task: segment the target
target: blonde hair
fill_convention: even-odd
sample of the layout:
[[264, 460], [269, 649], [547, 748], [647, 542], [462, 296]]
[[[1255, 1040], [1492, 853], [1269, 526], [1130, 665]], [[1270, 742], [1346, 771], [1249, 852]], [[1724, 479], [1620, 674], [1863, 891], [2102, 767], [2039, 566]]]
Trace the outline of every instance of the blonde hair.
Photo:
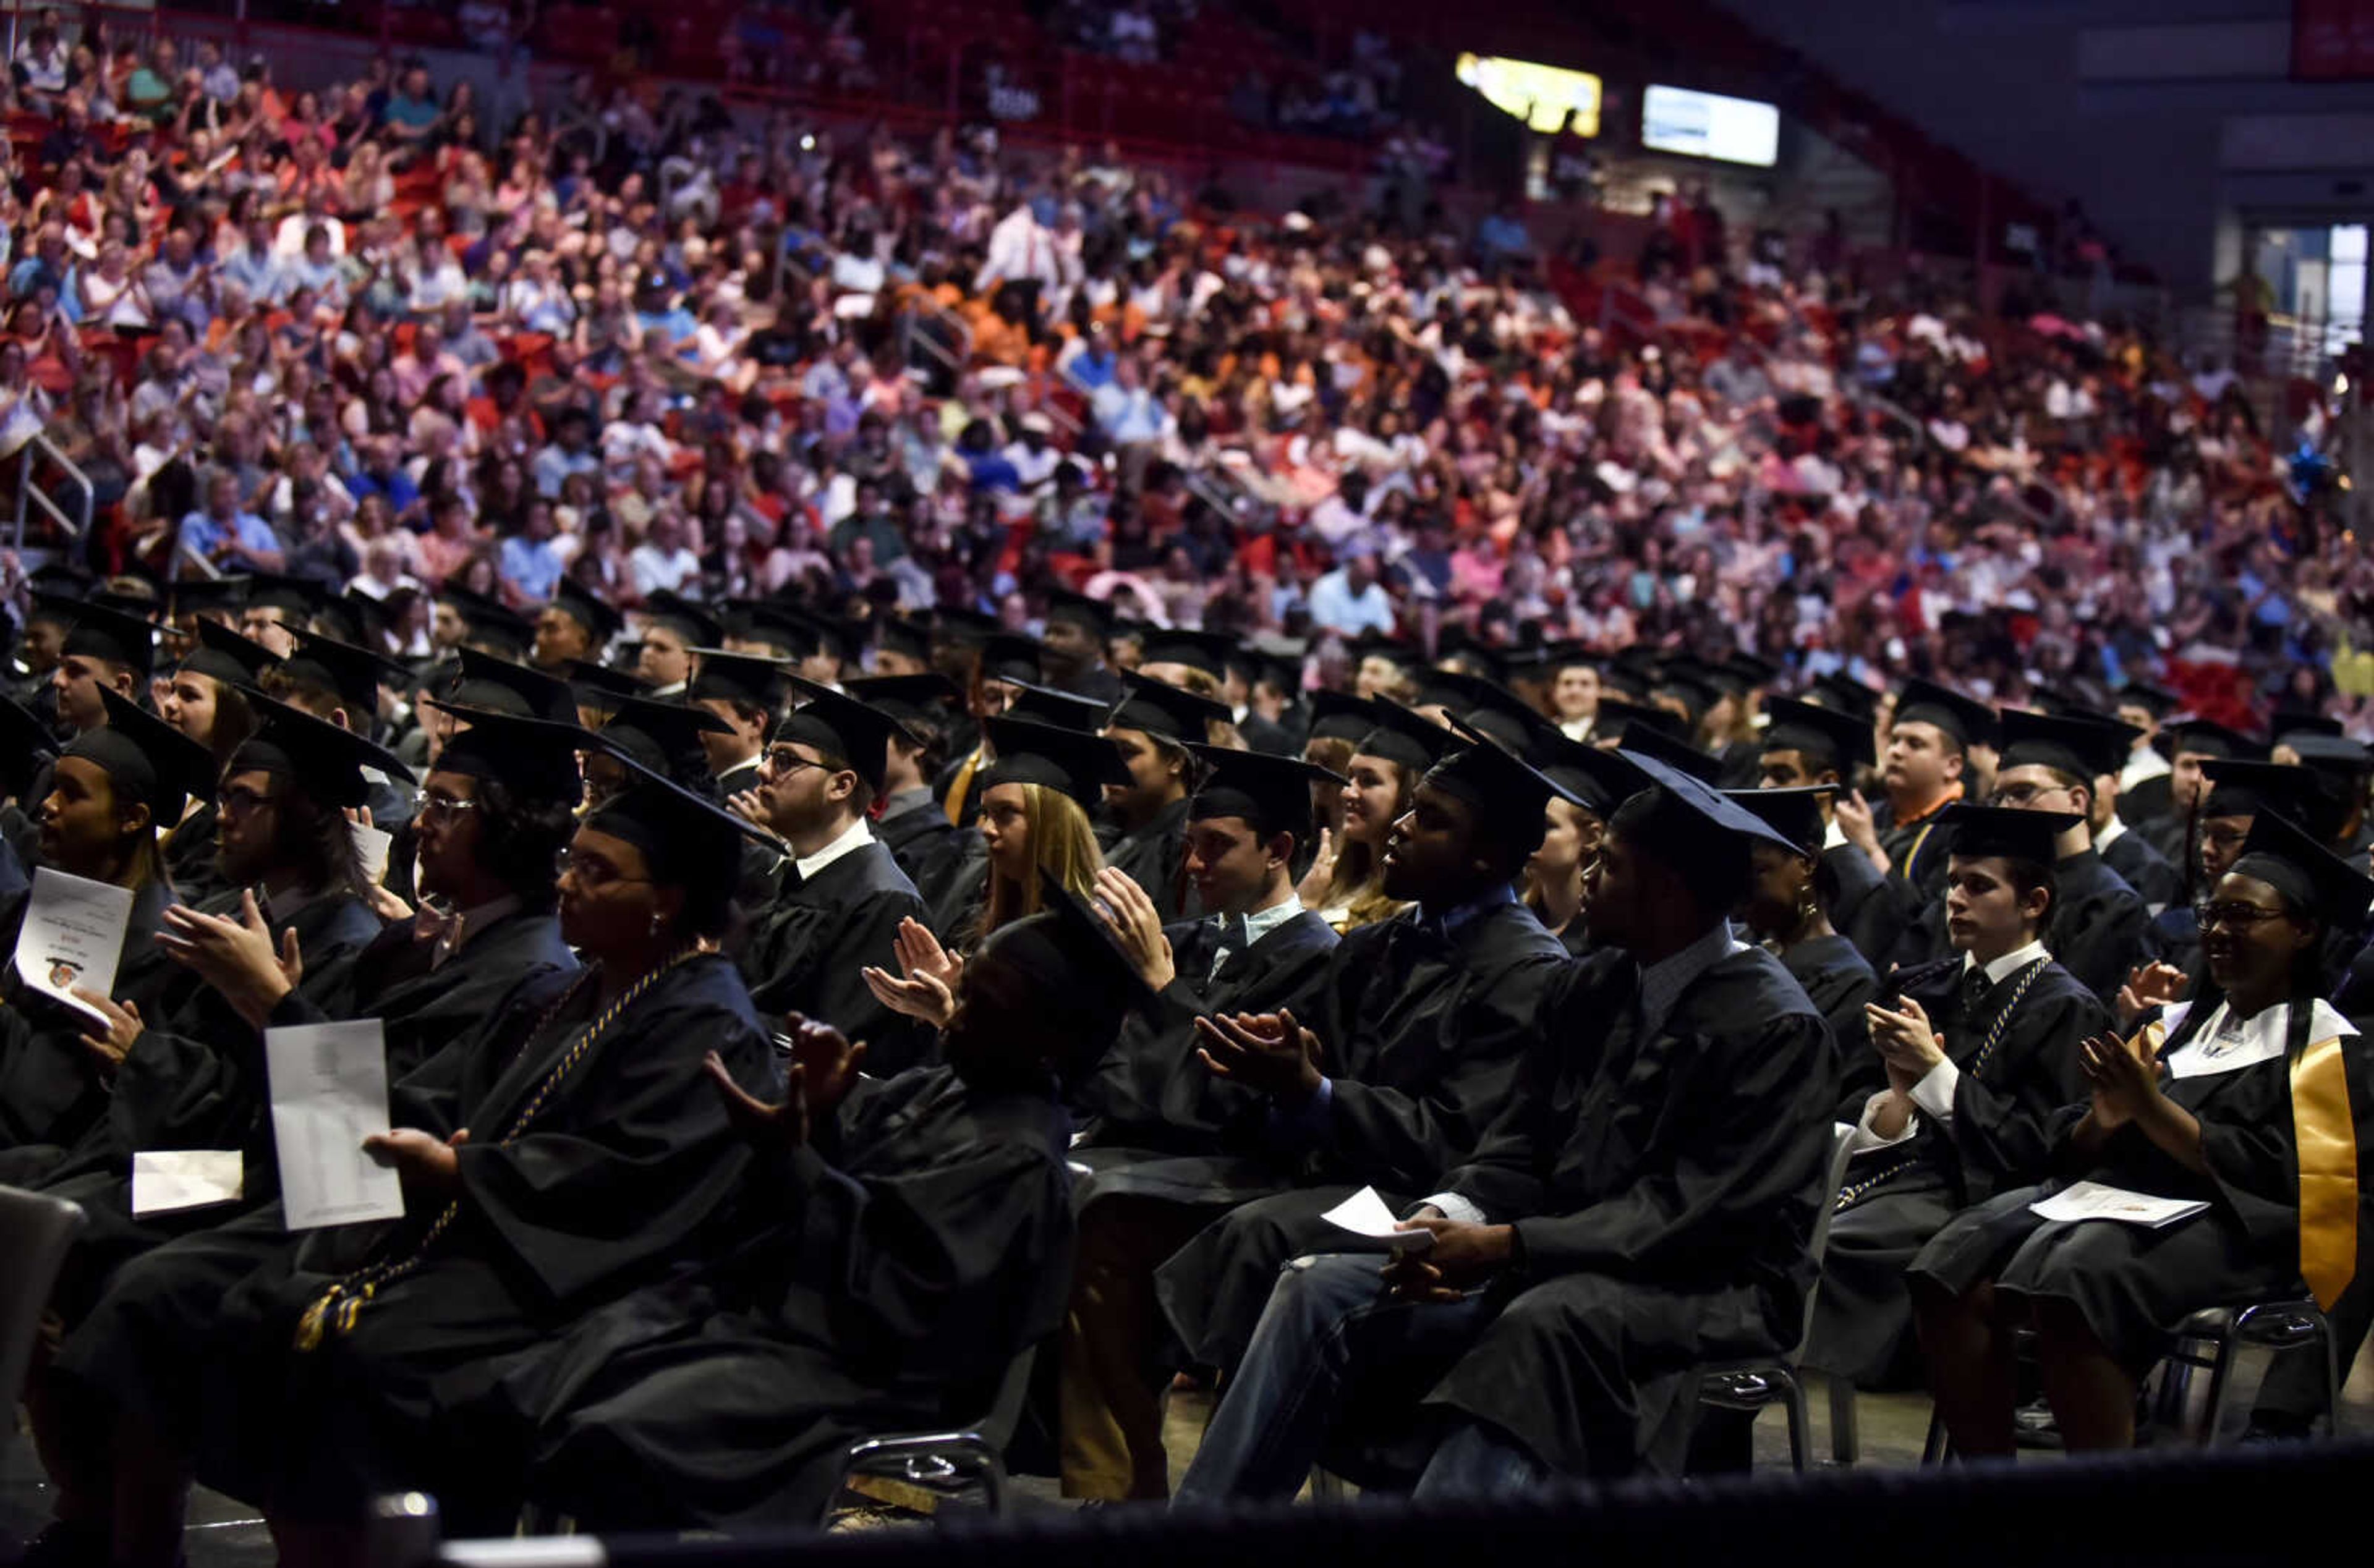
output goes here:
[[[1340, 934], [1393, 917], [1407, 907], [1405, 902], [1390, 898], [1382, 891], [1381, 854], [1365, 843], [1347, 841], [1340, 846], [1333, 876], [1317, 907], [1332, 914], [1331, 923]], [[1375, 758], [1393, 767], [1398, 784], [1392, 821], [1408, 809], [1417, 778], [1412, 769], [1385, 758]]]
[[[1092, 896], [1096, 873], [1103, 864], [1102, 853], [1086, 813], [1071, 797], [1050, 786], [1025, 782], [1015, 785], [1022, 793], [1024, 819], [1029, 834], [1034, 870], [1052, 872], [1067, 890], [1085, 900]], [[1040, 879], [1034, 875], [1019, 886], [992, 871], [989, 876], [979, 936], [983, 938], [1007, 922], [1040, 912], [1043, 905]]]

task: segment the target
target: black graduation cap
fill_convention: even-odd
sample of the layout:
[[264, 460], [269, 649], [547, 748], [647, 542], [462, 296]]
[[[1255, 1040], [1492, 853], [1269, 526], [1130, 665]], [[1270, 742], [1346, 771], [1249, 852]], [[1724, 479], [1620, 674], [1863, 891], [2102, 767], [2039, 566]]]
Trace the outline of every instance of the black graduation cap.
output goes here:
[[1155, 629], [1151, 623], [1116, 611], [1107, 638], [1108, 643], [1134, 642], [1142, 652], [1148, 634]]
[[317, 614], [332, 596], [325, 585], [312, 579], [256, 571], [233, 579], [242, 583], [248, 608], [267, 608], [280, 610], [292, 623], [304, 623]]
[[452, 606], [465, 625], [465, 639], [488, 645], [508, 655], [523, 652], [533, 639], [534, 626], [524, 618], [494, 599], [450, 581], [438, 594], [438, 600]]
[[[1514, 750], [1529, 750], [1546, 721], [1530, 703], [1506, 686], [1483, 677], [1456, 672], [1435, 672], [1427, 678], [1428, 688], [1443, 687], [1457, 695], [1458, 699], [1447, 705], [1459, 719]], [[1421, 707], [1429, 699], [1429, 691], [1421, 691]]]
[[2262, 813], [2255, 817], [2241, 853], [2228, 872], [2266, 882], [2299, 910], [2328, 927], [2353, 929], [2362, 924], [2374, 900], [2374, 882], [2278, 813]]
[[1101, 640], [1111, 635], [1116, 613], [1110, 603], [1065, 589], [1056, 588], [1049, 591], [1045, 619], [1050, 622], [1064, 622], [1083, 627]]
[[1724, 690], [1736, 696], [1770, 686], [1782, 673], [1782, 666], [1770, 660], [1746, 650], [1733, 650], [1722, 662], [1707, 666], [1708, 673]]
[[648, 692], [652, 685], [632, 673], [589, 661], [572, 660], [567, 664], [568, 679], [577, 706], [608, 712], [615, 705], [616, 699]]
[[1381, 724], [1378, 706], [1356, 696], [1329, 689], [1313, 693], [1310, 699], [1312, 720], [1309, 734], [1310, 739], [1343, 739], [1356, 743]]
[[[341, 702], [358, 727], [366, 728], [377, 719], [380, 685], [402, 686], [410, 683], [410, 672], [403, 665], [359, 648], [318, 634], [299, 630], [297, 649], [281, 661], [282, 673], [290, 680], [318, 685], [336, 693]], [[465, 657], [485, 658], [465, 649]]]
[[447, 738], [433, 770], [499, 781], [520, 798], [572, 804], [582, 795], [578, 753], [597, 749], [595, 735], [576, 725], [552, 722], [490, 709], [464, 708], [433, 701], [429, 704], [468, 725]]
[[1544, 810], [1553, 797], [1581, 807], [1583, 800], [1473, 726], [1458, 725], [1455, 731], [1467, 743], [1449, 752], [1424, 775], [1424, 782], [1458, 796], [1491, 819], [1530, 827], [1538, 833]]
[[672, 591], [663, 590], [648, 595], [641, 608], [644, 617], [670, 629], [688, 647], [714, 647], [723, 640], [723, 627], [706, 609]]
[[1677, 740], [1687, 727], [1686, 720], [1666, 709], [1620, 699], [1603, 696], [1594, 718], [1593, 733], [1596, 737], [1619, 739], [1638, 729], [1654, 730]]
[[1346, 644], [1346, 650], [1356, 662], [1370, 658], [1378, 658], [1405, 669], [1412, 669], [1423, 662], [1422, 651], [1408, 644], [1381, 632], [1371, 629], [1361, 633]]
[[1041, 679], [1041, 645], [1037, 639], [1013, 633], [1000, 632], [988, 635], [981, 644], [980, 672], [982, 678], [1036, 685]]
[[1637, 661], [1625, 661], [1620, 654], [1617, 659], [1603, 664], [1599, 670], [1603, 693], [1614, 693], [1622, 698], [1644, 705], [1649, 699], [1653, 680], [1653, 670], [1644, 667]]
[[1391, 700], [1380, 698], [1371, 702], [1377, 725], [1356, 744], [1356, 755], [1370, 755], [1394, 763], [1414, 776], [1429, 768], [1460, 741], [1456, 733]]
[[342, 595], [326, 601], [312, 619], [340, 639], [361, 647], [385, 643], [389, 632], [388, 607], [384, 603], [351, 588]]
[[1708, 666], [1693, 657], [1682, 656], [1666, 661], [1657, 675], [1653, 688], [1658, 695], [1675, 696], [1685, 704], [1693, 720], [1699, 719], [1727, 694]]
[[711, 712], [687, 702], [624, 695], [612, 701], [610, 716], [599, 732], [611, 753], [652, 771], [669, 772], [672, 760], [697, 761], [705, 774], [707, 765], [699, 736], [705, 733], [731, 734], [731, 725]]
[[1808, 757], [1817, 772], [1826, 762], [1829, 768], [1844, 775], [1859, 765], [1870, 765], [1876, 761], [1871, 722], [1860, 716], [1785, 696], [1767, 696], [1762, 707], [1769, 721], [1761, 739], [1762, 751], [1795, 751]]
[[1191, 743], [1188, 749], [1209, 766], [1205, 782], [1189, 802], [1188, 819], [1195, 822], [1219, 817], [1241, 817], [1263, 837], [1280, 832], [1291, 833], [1300, 846], [1312, 837], [1312, 785], [1321, 783], [1346, 784], [1341, 775], [1294, 757]]
[[108, 773], [118, 797], [147, 804], [153, 823], [163, 828], [178, 823], [189, 797], [211, 798], [217, 773], [213, 753], [185, 734], [110, 688], [100, 688], [108, 724], [80, 733], [60, 755], [89, 760]]
[[1007, 716], [1085, 733], [1095, 733], [1104, 727], [1111, 707], [1108, 703], [1040, 685], [1014, 682], [1016, 691], [1006, 711]]
[[1983, 702], [1932, 682], [1916, 678], [1909, 680], [1902, 686], [1894, 718], [1895, 723], [1916, 722], [1932, 724], [1963, 746], [1993, 744], [1997, 723], [1994, 710]]
[[932, 635], [955, 642], [980, 642], [1000, 630], [1001, 624], [997, 616], [983, 612], [958, 606], [941, 606], [935, 613]]
[[790, 605], [773, 601], [737, 599], [725, 601], [719, 618], [727, 634], [745, 641], [755, 642], [789, 660], [803, 658], [814, 651], [818, 640], [814, 631], [797, 617]]
[[444, 695], [444, 701], [455, 706], [490, 709], [565, 723], [575, 720], [575, 698], [567, 682], [520, 663], [499, 659], [471, 647], [461, 652], [459, 678]]
[[2019, 708], [2005, 708], [1999, 715], [2002, 742], [2001, 769], [2039, 765], [2084, 780], [2120, 772], [2140, 731], [2105, 719], [2050, 715]]
[[868, 785], [871, 796], [880, 795], [887, 772], [888, 742], [895, 736], [911, 746], [922, 743], [891, 715], [860, 699], [804, 678], [792, 675], [788, 682], [808, 699], [777, 726], [773, 741], [808, 745], [843, 762]]
[[699, 666], [687, 693], [695, 701], [709, 699], [722, 700], [771, 713], [781, 705], [788, 666], [773, 660], [729, 653], [722, 649], [702, 648], [690, 650], [699, 655]]
[[1203, 671], [1217, 680], [1224, 680], [1229, 661], [1238, 652], [1238, 639], [1225, 633], [1184, 628], [1151, 628], [1145, 642], [1144, 659], [1146, 663], [1175, 663]]
[[1543, 773], [1578, 800], [1585, 809], [1604, 821], [1628, 798], [1652, 784], [1649, 775], [1633, 765], [1637, 755], [1576, 741], [1558, 734], [1534, 754], [1534, 763]]
[[2156, 685], [2137, 681], [2130, 681], [2114, 694], [2114, 702], [2121, 707], [2132, 706], [2143, 708], [2156, 720], [2163, 720], [2181, 707], [2183, 700], [2179, 695]]
[[1040, 868], [1040, 912], [1003, 925], [984, 944], [981, 955], [1019, 969], [1034, 982], [1033, 1010], [1042, 1010], [1049, 1037], [1065, 1045], [1059, 1071], [1067, 1080], [1090, 1070], [1105, 1054], [1126, 1012], [1135, 1009], [1151, 1020], [1158, 1014], [1158, 1000], [1096, 912], [1050, 871]]
[[897, 653], [914, 660], [929, 661], [931, 630], [922, 623], [896, 615], [883, 618], [878, 624], [876, 645], [879, 650]]
[[1708, 786], [1716, 783], [1722, 771], [1722, 760], [1655, 727], [1634, 724], [1627, 726], [1616, 748], [1623, 753], [1650, 757]]
[[1804, 695], [1807, 701], [1828, 708], [1852, 714], [1863, 721], [1867, 728], [1875, 721], [1879, 695], [1864, 684], [1839, 672], [1828, 672], [1815, 678], [1807, 686]]
[[201, 620], [197, 626], [197, 646], [181, 661], [181, 670], [201, 674], [245, 690], [257, 690], [262, 673], [281, 661], [268, 649], [216, 622]]
[[8, 797], [22, 797], [42, 761], [57, 753], [59, 744], [49, 726], [35, 714], [12, 698], [0, 694], [0, 779], [5, 779]]
[[2025, 860], [2051, 867], [2058, 860], [2057, 839], [2062, 833], [2085, 820], [2075, 813], [1984, 806], [1957, 802], [1941, 813], [1936, 822], [1951, 835], [1951, 853], [1967, 858], [2001, 857]]
[[2205, 757], [2220, 757], [2263, 761], [2268, 754], [2268, 746], [2223, 724], [2204, 719], [2192, 718], [2164, 724], [2152, 739], [2152, 746], [2170, 761], [2182, 753], [2192, 753]]
[[2345, 727], [2338, 719], [2318, 713], [2288, 708], [2276, 710], [2270, 720], [2269, 732], [2275, 743], [2283, 743], [2292, 736], [2305, 734], [2338, 737], [2345, 734]]
[[[1795, 843], [1761, 817], [1718, 790], [1646, 754], [1634, 754], [1629, 760], [1657, 787], [1652, 809], [1635, 829], [1652, 854], [1671, 860], [1708, 854], [1714, 846], [1740, 841], [1769, 843], [1794, 854], [1800, 852]], [[1746, 867], [1740, 865], [1744, 893]]]
[[558, 584], [551, 598], [551, 605], [576, 621], [585, 629], [594, 648], [602, 648], [624, 627], [624, 617], [617, 610], [572, 579], [563, 577]]
[[372, 768], [393, 778], [410, 783], [415, 776], [398, 757], [357, 732], [316, 718], [286, 703], [257, 694], [247, 698], [260, 720], [258, 729], [234, 754], [226, 772], [254, 768], [285, 775], [322, 804], [359, 808], [367, 799], [369, 783], [362, 769]]
[[2374, 770], [2374, 753], [2363, 744], [2342, 735], [2298, 732], [2286, 736], [2282, 743], [2298, 755], [2302, 765], [2348, 788]]
[[44, 596], [61, 600], [78, 599], [89, 591], [94, 579], [88, 571], [66, 562], [53, 560], [39, 566], [27, 575], [27, 582], [38, 597]]
[[1309, 649], [1307, 642], [1283, 639], [1270, 644], [1240, 643], [1228, 662], [1240, 672], [1249, 685], [1265, 681], [1288, 696], [1290, 701], [1299, 696]]
[[1224, 704], [1132, 672], [1123, 675], [1124, 694], [1105, 720], [1107, 728], [1125, 728], [1184, 742], [1204, 742], [1209, 722], [1228, 722], [1233, 716]]
[[2212, 786], [2198, 813], [2204, 818], [2253, 816], [2273, 811], [2288, 816], [2322, 838], [2330, 839], [2341, 827], [2348, 813], [2343, 794], [2327, 778], [2304, 766], [2230, 758], [2207, 758], [2200, 766]]
[[65, 653], [127, 665], [145, 677], [153, 670], [156, 626], [150, 621], [89, 600], [69, 601], [49, 594], [35, 595], [36, 603], [69, 625], [63, 649]]
[[1503, 650], [1484, 642], [1460, 626], [1454, 625], [1442, 629], [1437, 639], [1437, 661], [1455, 659], [1462, 661], [1467, 672], [1498, 681], [1505, 673]]
[[993, 717], [983, 720], [984, 734], [995, 753], [995, 761], [979, 776], [981, 790], [1005, 782], [1033, 783], [1055, 789], [1087, 808], [1100, 803], [1104, 785], [1128, 785], [1131, 777], [1113, 743], [1103, 736], [1007, 717]]
[[942, 674], [928, 672], [919, 674], [852, 678], [842, 684], [849, 696], [876, 708], [904, 723], [920, 720], [934, 725], [942, 724], [962, 702], [962, 693], [953, 682]]
[[584, 828], [626, 841], [642, 851], [654, 882], [685, 889], [696, 918], [726, 910], [738, 885], [744, 842], [754, 843], [781, 858], [782, 845], [771, 834], [671, 780], [667, 776], [608, 743], [611, 729], [594, 733], [596, 746], [611, 753], [629, 772], [628, 785], [584, 819]]
[[868, 636], [865, 623], [812, 611], [791, 611], [787, 616], [793, 625], [807, 634], [812, 648], [829, 654], [846, 664], [857, 663]]
[[173, 614], [195, 613], [206, 610], [229, 610], [244, 604], [249, 589], [249, 579], [240, 577], [204, 578], [194, 577], [178, 579], [168, 586]]
[[1727, 796], [1790, 840], [1805, 858], [1816, 859], [1821, 855], [1827, 837], [1827, 824], [1822, 813], [1822, 801], [1836, 792], [1839, 786], [1827, 784], [1803, 787], [1725, 791]]

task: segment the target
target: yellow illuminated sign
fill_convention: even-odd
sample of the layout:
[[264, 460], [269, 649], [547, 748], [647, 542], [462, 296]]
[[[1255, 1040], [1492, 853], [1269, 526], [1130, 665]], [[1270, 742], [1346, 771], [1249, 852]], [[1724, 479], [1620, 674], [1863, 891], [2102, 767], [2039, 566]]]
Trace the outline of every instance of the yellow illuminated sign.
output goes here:
[[1598, 135], [1602, 97], [1602, 79], [1589, 73], [1500, 57], [1484, 57], [1469, 53], [1461, 54], [1456, 64], [1457, 78], [1503, 111], [1526, 122], [1531, 129], [1549, 135], [1569, 127], [1577, 135], [1591, 137]]

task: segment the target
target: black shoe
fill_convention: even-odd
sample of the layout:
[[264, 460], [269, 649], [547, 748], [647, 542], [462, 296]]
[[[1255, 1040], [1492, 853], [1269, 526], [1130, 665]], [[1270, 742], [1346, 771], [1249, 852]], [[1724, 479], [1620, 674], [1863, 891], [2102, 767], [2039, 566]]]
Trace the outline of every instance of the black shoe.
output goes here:
[[23, 1568], [108, 1568], [111, 1555], [109, 1529], [100, 1523], [83, 1520], [53, 1520], [26, 1545], [20, 1561]]
[[2016, 1446], [2023, 1449], [2057, 1451], [2064, 1446], [2056, 1421], [2049, 1405], [2040, 1399], [2021, 1407], [2015, 1412], [2015, 1441]]
[[2290, 1412], [2255, 1410], [2239, 1440], [2244, 1443], [2307, 1442], [2315, 1435], [2315, 1419]]

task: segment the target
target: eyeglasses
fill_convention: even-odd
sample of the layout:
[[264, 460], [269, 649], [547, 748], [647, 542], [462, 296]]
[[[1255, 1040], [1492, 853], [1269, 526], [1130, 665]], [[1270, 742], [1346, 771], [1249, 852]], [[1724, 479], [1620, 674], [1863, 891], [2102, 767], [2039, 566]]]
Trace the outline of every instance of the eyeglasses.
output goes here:
[[218, 812], [242, 814], [274, 804], [277, 797], [262, 793], [243, 786], [235, 786], [223, 789], [217, 794]]
[[786, 745], [774, 745], [768, 748], [760, 757], [760, 770], [769, 777], [779, 779], [790, 777], [805, 768], [825, 768], [828, 765], [799, 756]]
[[2214, 928], [2245, 930], [2262, 922], [2284, 918], [2282, 911], [2239, 902], [2200, 904], [2195, 908], [2198, 924], [2204, 930]]
[[607, 861], [598, 857], [582, 856], [564, 848], [558, 857], [558, 880], [573, 877], [582, 890], [592, 892], [615, 884], [651, 883], [654, 879], [625, 875]]
[[433, 819], [450, 821], [466, 813], [479, 809], [479, 802], [474, 800], [463, 800], [447, 794], [424, 790], [417, 791], [413, 798], [416, 818], [425, 821]]
[[1998, 808], [2019, 809], [2030, 806], [2049, 795], [2068, 793], [2067, 787], [2029, 783], [2016, 783], [2000, 787], [1992, 795], [1990, 804]]

